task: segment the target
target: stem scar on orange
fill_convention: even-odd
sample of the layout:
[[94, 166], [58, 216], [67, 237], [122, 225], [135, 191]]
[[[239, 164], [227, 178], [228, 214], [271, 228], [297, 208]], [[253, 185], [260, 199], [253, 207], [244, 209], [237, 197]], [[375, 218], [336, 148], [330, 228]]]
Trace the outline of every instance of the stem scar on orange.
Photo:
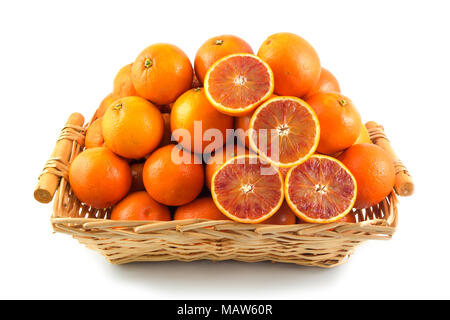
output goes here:
[[232, 54], [219, 60], [211, 66], [206, 75], [204, 84], [206, 96], [215, 108], [223, 113], [234, 116], [240, 116], [248, 114], [264, 101], [270, 97], [273, 91], [274, 85], [273, 74], [268, 64], [256, 56], [251, 54]]
[[269, 218], [275, 214], [281, 206], [284, 198], [283, 181], [280, 172], [268, 163], [263, 163], [260, 157], [253, 155], [245, 155], [235, 157], [229, 160], [218, 169], [212, 177], [211, 192], [214, 201], [219, 210], [232, 220], [244, 223], [259, 223]]
[[285, 186], [286, 201], [290, 207], [298, 217], [304, 221], [314, 223], [328, 223], [336, 221], [344, 217], [353, 207], [356, 200], [357, 192], [357, 183], [351, 172], [340, 162], [332, 157], [320, 155], [314, 155], [303, 163], [290, 169], [286, 177]]
[[302, 163], [314, 153], [318, 145], [320, 136], [320, 130], [319, 121], [315, 113], [309, 105], [304, 101], [295, 97], [285, 97], [281, 96], [272, 98], [261, 105], [254, 113], [250, 121], [249, 128], [250, 128], [249, 141], [250, 147], [262, 157], [277, 167], [290, 167]]

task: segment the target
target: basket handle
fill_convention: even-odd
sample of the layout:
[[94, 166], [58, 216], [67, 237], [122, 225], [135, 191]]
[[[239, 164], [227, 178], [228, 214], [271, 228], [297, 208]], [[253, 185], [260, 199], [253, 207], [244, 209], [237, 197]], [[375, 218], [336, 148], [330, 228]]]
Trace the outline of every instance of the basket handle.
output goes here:
[[393, 162], [395, 167], [396, 177], [395, 182], [394, 189], [399, 196], [409, 196], [413, 194], [414, 190], [414, 184], [411, 175], [403, 164], [398, 158], [384, 132], [383, 126], [377, 124], [376, 122], [371, 121], [365, 124], [368, 130], [370, 137], [374, 143], [384, 149], [390, 156]]
[[68, 168], [70, 157], [73, 151], [73, 140], [83, 140], [84, 136], [83, 134], [84, 128], [83, 129], [84, 117], [79, 113], [72, 113], [68, 119], [57, 141], [49, 160], [47, 161], [41, 174], [37, 185], [34, 192], [34, 198], [41, 203], [48, 203], [52, 200], [58, 186], [61, 177], [67, 177]]

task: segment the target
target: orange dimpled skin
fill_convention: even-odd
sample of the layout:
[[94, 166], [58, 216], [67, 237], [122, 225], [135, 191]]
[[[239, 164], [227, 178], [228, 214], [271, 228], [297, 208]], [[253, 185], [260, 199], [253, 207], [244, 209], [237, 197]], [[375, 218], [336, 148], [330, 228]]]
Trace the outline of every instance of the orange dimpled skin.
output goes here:
[[138, 95], [132, 81], [131, 74], [132, 64], [129, 64], [120, 69], [120, 70], [117, 74], [114, 80], [113, 86], [113, 90], [112, 95], [114, 99], [118, 99], [129, 96], [134, 96]]
[[[171, 113], [171, 129], [174, 133], [174, 136], [183, 148], [196, 153], [211, 152], [221, 147], [226, 143], [227, 133], [227, 129], [231, 130], [234, 126], [234, 121], [232, 117], [219, 112], [211, 104], [206, 97], [203, 88], [196, 88], [187, 91], [178, 98], [174, 104]], [[191, 138], [178, 136], [174, 130], [186, 130], [189, 134]], [[211, 140], [205, 136], [205, 140], [203, 138], [206, 132], [211, 129], [216, 130], [218, 135], [211, 136]], [[195, 136], [194, 127], [197, 120], [197, 125], [201, 124], [201, 130]], [[198, 139], [197, 144], [193, 139]]]
[[175, 101], [177, 97], [190, 88], [193, 80], [193, 69], [188, 57], [180, 48], [170, 44], [160, 43], [151, 45], [142, 51], [134, 62], [131, 73], [133, 83], [139, 95], [157, 104], [162, 105], [169, 104]]
[[88, 148], [101, 147], [104, 145], [104, 141], [102, 133], [102, 118], [100, 118], [96, 120], [91, 124], [86, 132], [85, 141], [85, 147]]
[[152, 198], [161, 203], [172, 206], [179, 206], [190, 202], [196, 198], [203, 188], [204, 182], [204, 170], [200, 159], [186, 151], [184, 151], [173, 144], [155, 150], [145, 163], [143, 173], [143, 177], [145, 188]]
[[356, 179], [358, 190], [356, 201], [354, 207], [360, 209], [369, 207], [377, 204], [390, 194], [394, 186], [395, 180], [395, 168], [389, 155], [380, 147], [374, 144], [360, 143], [362, 144], [356, 144], [347, 149], [344, 153], [339, 156], [339, 160], [347, 167]]
[[165, 206], [157, 202], [150, 197], [147, 192], [141, 191], [130, 194], [115, 206], [111, 214], [111, 220], [136, 220], [140, 221], [144, 220], [163, 221], [170, 221], [171, 217], [169, 209]]
[[125, 97], [115, 101], [108, 109], [103, 117], [102, 124], [103, 136], [107, 147], [120, 156], [131, 159], [140, 159], [147, 155], [157, 147], [160, 143], [163, 135], [164, 127], [164, 120], [159, 110], [151, 103], [142, 98], [133, 96], [135, 97]]
[[215, 62], [224, 57], [231, 54], [242, 53], [248, 53], [253, 54], [253, 51], [250, 45], [242, 39], [233, 35], [220, 35], [207, 40], [199, 49], [196, 54], [195, 61], [194, 60], [195, 73], [199, 81], [203, 83], [206, 74], [208, 70]]
[[79, 154], [72, 162], [69, 169], [69, 182], [77, 198], [86, 204], [95, 208], [107, 208], [115, 204], [127, 194], [130, 188], [132, 179], [130, 167], [127, 162], [116, 155], [105, 147], [99, 147], [97, 148], [87, 149]]
[[178, 207], [174, 215], [174, 220], [194, 219], [195, 218], [201, 219], [220, 220], [229, 220], [229, 218], [222, 213], [216, 206], [212, 198], [210, 197], [206, 197], [202, 198], [199, 198], [185, 205]]
[[260, 47], [257, 55], [263, 60], [268, 63], [273, 72], [275, 80], [275, 87], [274, 92], [280, 95], [302, 97], [313, 89], [319, 80], [321, 68], [320, 60], [315, 50], [306, 40], [295, 34], [283, 32], [272, 35], [267, 38]]
[[335, 92], [339, 93], [340, 92], [340, 88], [339, 84], [337, 80], [331, 72], [324, 68], [322, 68], [321, 71], [319, 80], [315, 87], [307, 94], [305, 98], [307, 98], [318, 92]]
[[354, 144], [360, 134], [361, 124], [361, 118], [359, 113], [350, 99], [339, 93], [328, 93], [319, 92], [305, 100], [315, 112], [319, 120], [321, 131], [319, 144], [317, 148], [318, 152], [323, 154], [332, 155], [349, 147]]

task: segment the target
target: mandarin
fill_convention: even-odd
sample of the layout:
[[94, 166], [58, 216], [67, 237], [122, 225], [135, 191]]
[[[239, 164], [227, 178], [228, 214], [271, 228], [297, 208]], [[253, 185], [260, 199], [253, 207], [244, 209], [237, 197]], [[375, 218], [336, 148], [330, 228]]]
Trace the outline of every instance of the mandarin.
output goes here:
[[262, 59], [269, 64], [273, 72], [275, 80], [275, 85], [274, 92], [280, 95], [302, 97], [313, 89], [319, 80], [321, 69], [320, 60], [315, 50], [306, 40], [295, 34], [283, 32], [271, 35], [264, 41], [259, 50], [257, 55]]
[[150, 196], [157, 201], [166, 205], [175, 206], [183, 205], [195, 199], [202, 190], [204, 183], [204, 170], [200, 159], [175, 145], [171, 144], [160, 148], [153, 152], [151, 156], [145, 162], [143, 173], [143, 179], [145, 187]]
[[160, 143], [163, 135], [164, 127], [164, 120], [159, 110], [151, 102], [139, 97], [134, 96], [130, 97], [125, 97], [115, 101], [107, 110], [102, 121], [102, 128], [104, 140], [107, 147], [120, 156], [131, 159], [139, 159], [144, 157], [156, 148]]
[[193, 76], [193, 69], [188, 57], [180, 48], [170, 44], [160, 43], [149, 46], [140, 53], [133, 64], [131, 74], [133, 83], [139, 95], [159, 105], [164, 105], [169, 104], [176, 100], [180, 95], [191, 87]]
[[[210, 153], [217, 149], [222, 147], [226, 142], [228, 134], [227, 129], [233, 129], [234, 122], [233, 117], [223, 114], [216, 110], [211, 104], [206, 97], [203, 88], [196, 88], [187, 91], [178, 98], [173, 106], [170, 117], [171, 129], [174, 137], [182, 147], [192, 152], [199, 153], [207, 152]], [[200, 126], [195, 133], [195, 131], [195, 125]], [[211, 134], [209, 137], [204, 134]]]
[[361, 143], [353, 145], [340, 155], [338, 159], [348, 168], [355, 178], [357, 183], [358, 189], [356, 201], [354, 207], [359, 209], [369, 207], [377, 204], [387, 197], [394, 187], [395, 179], [395, 169], [392, 161], [388, 153], [378, 146], [374, 144]]
[[359, 113], [350, 99], [339, 93], [319, 92], [305, 100], [312, 108], [318, 117], [321, 131], [319, 144], [316, 150], [320, 153], [330, 155], [334, 154], [347, 148], [354, 144], [360, 133], [361, 125], [361, 118]]
[[130, 167], [127, 162], [116, 155], [111, 151], [104, 147], [99, 147], [83, 150], [72, 162], [69, 169], [69, 182], [77, 198], [88, 205], [97, 208], [106, 208], [115, 204], [127, 194], [130, 188], [132, 179]]

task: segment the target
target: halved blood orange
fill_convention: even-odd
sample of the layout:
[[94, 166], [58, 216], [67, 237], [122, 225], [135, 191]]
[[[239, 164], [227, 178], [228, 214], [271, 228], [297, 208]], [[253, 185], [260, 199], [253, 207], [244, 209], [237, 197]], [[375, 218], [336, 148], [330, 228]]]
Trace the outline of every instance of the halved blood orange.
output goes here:
[[223, 113], [234, 116], [242, 116], [248, 114], [264, 101], [270, 97], [274, 88], [274, 79], [272, 71], [268, 64], [255, 55], [242, 53], [229, 55], [219, 60], [212, 65], [206, 74], [204, 84], [206, 97], [217, 110]]
[[274, 97], [263, 103], [254, 113], [250, 121], [249, 128], [249, 143], [251, 148], [266, 160], [278, 167], [291, 167], [299, 164], [305, 161], [314, 153], [317, 148], [320, 136], [320, 128], [318, 119], [312, 108], [304, 101], [295, 97], [279, 96], [281, 97]]
[[313, 155], [303, 163], [290, 169], [287, 175], [285, 183], [285, 189], [286, 201], [295, 214], [304, 221], [314, 223], [328, 223], [336, 221], [344, 217], [352, 208], [355, 202], [357, 193], [357, 187], [356, 180], [348, 169], [340, 162], [332, 157], [320, 155]]
[[279, 171], [256, 155], [242, 155], [233, 158], [224, 163], [214, 174], [212, 178], [211, 189], [211, 193], [214, 201], [219, 210], [231, 219], [235, 221], [246, 223], [259, 223], [269, 218], [276, 213], [283, 203], [284, 195], [284, 189], [282, 177]]

